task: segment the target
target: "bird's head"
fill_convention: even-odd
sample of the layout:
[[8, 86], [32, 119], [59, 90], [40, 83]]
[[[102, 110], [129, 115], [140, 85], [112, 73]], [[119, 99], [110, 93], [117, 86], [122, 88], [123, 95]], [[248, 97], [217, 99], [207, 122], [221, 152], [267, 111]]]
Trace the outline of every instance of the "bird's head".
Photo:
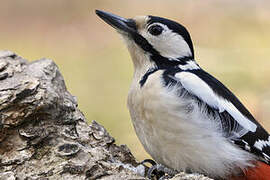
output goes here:
[[138, 67], [146, 64], [153, 63], [160, 68], [164, 68], [181, 64], [194, 59], [193, 45], [189, 34], [185, 27], [172, 20], [154, 16], [140, 16], [130, 19], [123, 18], [113, 14], [107, 12], [96, 10], [96, 14], [101, 18], [107, 23], [116, 29], [123, 37], [126, 43], [133, 60], [134, 65]]

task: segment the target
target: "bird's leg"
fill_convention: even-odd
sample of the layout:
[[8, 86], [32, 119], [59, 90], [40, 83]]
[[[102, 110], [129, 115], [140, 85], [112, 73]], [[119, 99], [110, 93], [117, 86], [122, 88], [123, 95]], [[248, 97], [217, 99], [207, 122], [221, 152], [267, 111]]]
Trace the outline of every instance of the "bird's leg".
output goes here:
[[[161, 172], [157, 172], [157, 170], [156, 169], [152, 169], [156, 164], [157, 166], [157, 164], [154, 160], [150, 159], [147, 159], [143, 160], [140, 164], [144, 165], [146, 168], [146, 176], [150, 179], [155, 179], [153, 178], [159, 179], [165, 175], [165, 174]], [[148, 163], [152, 165], [149, 167], [144, 164]], [[151, 169], [151, 174], [149, 176], [149, 172]]]
[[149, 163], [153, 166], [157, 164], [154, 160], [150, 159], [146, 159], [141, 162], [140, 163], [140, 164], [145, 165], [145, 163]]
[[161, 164], [157, 164], [155, 165], [154, 165], [150, 168], [149, 169], [147, 173], [147, 177], [151, 179], [152, 178], [154, 177], [152, 176], [156, 174], [157, 178], [157, 179], [161, 180], [165, 179], [170, 178], [177, 174], [177, 171], [169, 168]]
[[149, 168], [147, 172], [147, 177], [150, 179], [154, 179], [156, 176], [156, 179], [161, 180], [167, 179], [172, 177], [178, 172], [176, 171], [171, 169], [164, 166], [165, 165], [159, 164], [158, 164], [154, 161], [150, 159], [147, 159], [143, 161], [142, 160], [141, 164], [149, 163], [153, 166], [149, 167], [147, 168]]

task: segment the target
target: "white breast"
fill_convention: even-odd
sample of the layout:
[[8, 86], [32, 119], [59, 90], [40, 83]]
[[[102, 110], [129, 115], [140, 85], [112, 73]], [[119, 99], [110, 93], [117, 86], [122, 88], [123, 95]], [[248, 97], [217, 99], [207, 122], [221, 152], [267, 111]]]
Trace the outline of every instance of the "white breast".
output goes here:
[[128, 106], [136, 133], [147, 152], [158, 162], [176, 170], [191, 170], [195, 172], [205, 173], [213, 177], [226, 177], [226, 175], [239, 172], [239, 168], [244, 168], [251, 165], [248, 160], [253, 160], [253, 156], [235, 146], [223, 137], [219, 129], [218, 121], [208, 116], [203, 109], [199, 108], [198, 104], [191, 98], [185, 94], [180, 97], [176, 96], [176, 89], [173, 88], [169, 89], [164, 87], [162, 83], [161, 76], [163, 71], [159, 70], [149, 76], [146, 82], [141, 89], [139, 83], [140, 78], [135, 74], [128, 97]]

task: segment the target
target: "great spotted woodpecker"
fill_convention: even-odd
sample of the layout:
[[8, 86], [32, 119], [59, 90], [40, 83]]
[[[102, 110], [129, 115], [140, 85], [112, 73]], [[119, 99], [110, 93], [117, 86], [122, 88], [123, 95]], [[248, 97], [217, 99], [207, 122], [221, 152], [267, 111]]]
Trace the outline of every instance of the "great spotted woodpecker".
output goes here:
[[152, 156], [155, 161], [167, 167], [180, 171], [187, 171], [202, 173], [216, 179], [244, 180], [270, 180], [270, 138], [268, 133], [256, 120], [232, 92], [219, 81], [200, 67], [195, 61], [193, 45], [191, 38], [185, 27], [171, 20], [154, 16], [141, 16], [131, 19], [127, 19], [105, 12], [97, 10], [97, 15], [117, 30], [122, 36], [127, 46], [133, 61], [135, 71], [128, 97], [128, 106], [135, 130], [146, 151]]

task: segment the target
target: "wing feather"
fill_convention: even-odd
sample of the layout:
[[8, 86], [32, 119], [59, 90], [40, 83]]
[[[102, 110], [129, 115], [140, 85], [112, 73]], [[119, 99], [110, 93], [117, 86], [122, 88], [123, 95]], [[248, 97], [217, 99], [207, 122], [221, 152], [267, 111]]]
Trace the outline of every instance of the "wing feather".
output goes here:
[[191, 72], [184, 71], [178, 73], [174, 75], [175, 80], [179, 82], [187, 91], [197, 97], [211, 107], [216, 109], [221, 113], [225, 111], [226, 111], [245, 129], [249, 131], [254, 132], [256, 131], [257, 125], [246, 117], [227, 99], [225, 99], [217, 94], [215, 92], [209, 85], [198, 76], [195, 74]]
[[164, 81], [166, 86], [170, 86], [173, 84], [179, 84], [192, 96], [196, 97], [200, 103], [205, 103], [209, 113], [216, 114], [220, 117], [221, 125], [225, 136], [227, 137], [234, 143], [243, 149], [255, 154], [259, 157], [264, 161], [270, 164], [270, 138], [268, 133], [254, 118], [251, 114], [237, 98], [234, 94], [219, 81], [209, 74], [201, 69], [186, 70], [178, 69], [174, 69], [163, 72]]

